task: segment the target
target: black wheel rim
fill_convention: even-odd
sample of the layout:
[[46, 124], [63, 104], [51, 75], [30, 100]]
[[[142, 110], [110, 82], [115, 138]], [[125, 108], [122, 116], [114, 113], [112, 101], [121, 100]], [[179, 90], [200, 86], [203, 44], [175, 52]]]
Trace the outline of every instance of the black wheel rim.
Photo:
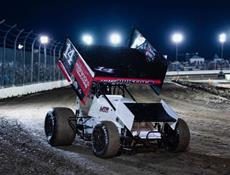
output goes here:
[[45, 133], [48, 140], [50, 140], [52, 138], [54, 130], [54, 118], [52, 114], [53, 113], [48, 113], [45, 120]]
[[96, 152], [102, 152], [105, 148], [106, 144], [105, 137], [105, 132], [102, 127], [95, 127], [93, 134], [93, 146]]

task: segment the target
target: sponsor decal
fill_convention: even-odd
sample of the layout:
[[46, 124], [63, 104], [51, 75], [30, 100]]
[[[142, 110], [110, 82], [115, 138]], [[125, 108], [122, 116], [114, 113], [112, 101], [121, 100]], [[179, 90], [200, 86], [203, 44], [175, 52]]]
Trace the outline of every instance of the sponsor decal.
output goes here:
[[103, 72], [110, 74], [114, 74], [114, 72], [115, 72], [113, 68], [108, 68], [101, 66], [99, 66], [93, 69], [96, 71]]
[[71, 42], [70, 40], [67, 40], [64, 52], [63, 53], [63, 58], [58, 61], [58, 65], [61, 69], [63, 74], [67, 79], [68, 81], [72, 81], [72, 86], [75, 91], [82, 102], [84, 103], [84, 99], [88, 94], [92, 84], [93, 76], [94, 78], [94, 73], [86, 63], [77, 50]]
[[101, 112], [108, 113], [109, 109], [109, 107], [101, 106], [99, 110]]
[[134, 83], [139, 84], [148, 84], [157, 85], [161, 84], [161, 80], [153, 80], [149, 79], [133, 78], [129, 78], [113, 77], [96, 77], [95, 76], [94, 81], [105, 82], [110, 83], [121, 84], [128, 83], [126, 84], [130, 83], [131, 85], [131, 83], [136, 84]]
[[72, 73], [76, 80], [81, 88], [82, 92], [86, 95], [88, 95], [89, 91], [90, 90], [93, 79], [90, 74], [87, 70], [86, 65], [85, 67], [84, 63], [80, 57], [78, 60], [77, 58], [77, 60]]
[[157, 51], [145, 37], [144, 37], [136, 28], [133, 32], [131, 40], [130, 47], [131, 48], [137, 49], [144, 53], [145, 53], [146, 59], [149, 62], [153, 62], [155, 59], [158, 53]]

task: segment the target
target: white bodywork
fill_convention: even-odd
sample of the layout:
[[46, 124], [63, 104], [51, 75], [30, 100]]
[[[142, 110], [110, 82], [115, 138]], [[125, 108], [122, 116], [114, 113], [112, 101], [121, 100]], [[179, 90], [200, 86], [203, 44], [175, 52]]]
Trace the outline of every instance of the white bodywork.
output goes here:
[[123, 129], [125, 125], [129, 130], [131, 130], [134, 120], [134, 116], [131, 112], [124, 104], [125, 103], [135, 103], [134, 101], [123, 97], [120, 95], [106, 95], [108, 99], [109, 99], [116, 109], [115, 111], [106, 99], [102, 95], [97, 98], [98, 97], [94, 96], [88, 115], [88, 116], [92, 117], [85, 123], [89, 126], [92, 126], [92, 128], [87, 129], [87, 133], [92, 133], [92, 129], [95, 125], [101, 121], [111, 121], [116, 124], [120, 133], [122, 127]]
[[[131, 99], [123, 97], [122, 95], [106, 95], [106, 96], [115, 108], [116, 110], [113, 109], [113, 108], [103, 95], [101, 95], [98, 97], [94, 96], [92, 100], [90, 108], [88, 112], [88, 117], [83, 117], [83, 121], [84, 125], [90, 126], [84, 130], [85, 134], [92, 134], [94, 126], [95, 126], [102, 121], [112, 121], [117, 127], [120, 134], [122, 129], [125, 125], [130, 132], [132, 129], [134, 121], [134, 115], [127, 107], [124, 103], [137, 103]], [[152, 130], [150, 134], [149, 131], [143, 131], [139, 132], [135, 131], [132, 131], [132, 135], [134, 136], [138, 136], [142, 139], [146, 139], [147, 136], [149, 140], [150, 139], [161, 139], [161, 133]], [[160, 102], [165, 110], [169, 115], [177, 120], [178, 118], [177, 114], [162, 100]], [[169, 125], [173, 128], [171, 129], [175, 129], [176, 123], [177, 122], [169, 122]], [[78, 108], [79, 110], [79, 105]]]

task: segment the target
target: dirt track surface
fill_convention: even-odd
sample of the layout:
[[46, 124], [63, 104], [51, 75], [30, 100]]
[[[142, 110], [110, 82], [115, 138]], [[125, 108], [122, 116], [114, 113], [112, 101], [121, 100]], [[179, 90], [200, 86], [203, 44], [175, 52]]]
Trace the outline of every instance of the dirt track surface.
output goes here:
[[[180, 116], [188, 123], [191, 133], [191, 140], [188, 152], [182, 153], [168, 153], [163, 150], [158, 150], [150, 152], [137, 153], [133, 155], [123, 154], [112, 159], [101, 159], [94, 156], [90, 148], [90, 145], [76, 140], [72, 146], [54, 148], [48, 145], [46, 141], [43, 129], [44, 116], [48, 109], [57, 106], [67, 106], [73, 108], [75, 99], [75, 95], [71, 89], [65, 88], [48, 92], [0, 102], [0, 174], [101, 174], [154, 174], [223, 174], [230, 175], [230, 101], [223, 98], [200, 91], [182, 87], [171, 84], [165, 84], [162, 93], [161, 97], [171, 105]], [[137, 93], [141, 91], [145, 91], [146, 97], [151, 98], [151, 94], [148, 94], [150, 90], [144, 88], [132, 90], [139, 101], [144, 99]]]

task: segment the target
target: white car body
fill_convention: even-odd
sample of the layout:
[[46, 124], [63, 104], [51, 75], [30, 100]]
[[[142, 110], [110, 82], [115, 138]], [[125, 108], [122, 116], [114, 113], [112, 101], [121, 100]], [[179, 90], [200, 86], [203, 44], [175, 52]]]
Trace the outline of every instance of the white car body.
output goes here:
[[[142, 139], [146, 138], [149, 133], [148, 138], [153, 139], [161, 139], [161, 134], [158, 132], [153, 130], [150, 134], [149, 131], [140, 131], [142, 132], [132, 131], [135, 116], [134, 115], [128, 108], [124, 103], [137, 103], [133, 100], [128, 98], [126, 98], [121, 95], [105, 95], [115, 108], [115, 110], [102, 94], [99, 97], [95, 96], [93, 98], [87, 115], [82, 122], [86, 125], [89, 126], [84, 130], [85, 134], [92, 134], [94, 126], [95, 126], [102, 121], [110, 121], [114, 123], [117, 127], [120, 134], [121, 134], [121, 129], [125, 127], [131, 132], [133, 136], [138, 136]], [[172, 117], [177, 120], [178, 118], [177, 114], [171, 109], [171, 107], [167, 105], [165, 101], [161, 100], [160, 102], [167, 113]], [[168, 122], [169, 125], [174, 129], [176, 125], [176, 122]]]

